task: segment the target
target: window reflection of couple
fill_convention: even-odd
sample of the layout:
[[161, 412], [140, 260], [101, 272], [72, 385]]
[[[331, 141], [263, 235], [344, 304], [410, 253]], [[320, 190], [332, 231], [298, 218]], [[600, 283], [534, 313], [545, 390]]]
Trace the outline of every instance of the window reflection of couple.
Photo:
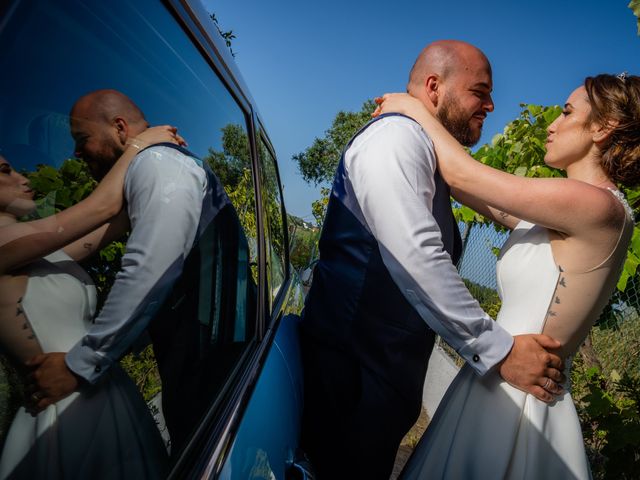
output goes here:
[[[32, 378], [27, 383], [27, 406], [19, 409], [8, 432], [0, 464], [0, 478], [161, 478], [166, 474], [167, 452], [154, 421], [138, 390], [116, 362], [143, 330], [155, 310], [148, 305], [160, 306], [196, 236], [202, 202], [207, 185], [206, 175], [197, 161], [175, 146], [184, 143], [173, 127], [148, 127], [141, 111], [126, 96], [114, 91], [97, 91], [80, 98], [71, 111], [71, 128], [76, 144], [76, 156], [84, 159], [100, 183], [87, 199], [55, 215], [25, 223], [16, 220], [36, 208], [28, 180], [13, 169], [8, 160], [0, 157], [0, 344], [19, 370]], [[97, 292], [86, 272], [76, 263], [123, 234], [130, 224], [132, 229], [121, 270], [104, 307], [94, 322]], [[158, 221], [159, 212], [172, 218], [172, 222]], [[148, 145], [164, 144], [144, 150]]]

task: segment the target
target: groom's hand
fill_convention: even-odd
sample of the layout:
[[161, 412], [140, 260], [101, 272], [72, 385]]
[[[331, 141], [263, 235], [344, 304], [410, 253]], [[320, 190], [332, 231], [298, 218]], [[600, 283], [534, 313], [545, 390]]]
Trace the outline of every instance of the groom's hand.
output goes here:
[[499, 365], [499, 372], [503, 379], [513, 386], [534, 396], [540, 400], [549, 403], [553, 401], [557, 395], [564, 391], [560, 385], [566, 379], [562, 372], [564, 368], [563, 359], [551, 351], [561, 349], [561, 344], [547, 335], [528, 334], [514, 336], [514, 343], [510, 352]]
[[54, 352], [56, 353], [41, 354], [31, 359], [26, 365], [34, 369], [30, 376], [32, 383], [29, 387], [27, 394], [29, 394], [28, 401], [27, 410], [34, 415], [38, 413], [50, 405], [66, 397], [78, 388], [79, 382], [78, 378], [66, 365], [64, 352]]

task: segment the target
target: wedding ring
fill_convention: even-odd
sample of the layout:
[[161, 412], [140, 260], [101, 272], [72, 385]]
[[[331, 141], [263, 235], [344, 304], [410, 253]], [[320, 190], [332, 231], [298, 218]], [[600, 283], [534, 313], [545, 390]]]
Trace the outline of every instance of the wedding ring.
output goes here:
[[42, 394], [40, 392], [36, 392], [31, 395], [31, 400], [35, 403], [39, 402], [42, 398]]
[[548, 388], [551, 382], [551, 379], [549, 378], [547, 378], [545, 383], [542, 388], [546, 390], [548, 390]]

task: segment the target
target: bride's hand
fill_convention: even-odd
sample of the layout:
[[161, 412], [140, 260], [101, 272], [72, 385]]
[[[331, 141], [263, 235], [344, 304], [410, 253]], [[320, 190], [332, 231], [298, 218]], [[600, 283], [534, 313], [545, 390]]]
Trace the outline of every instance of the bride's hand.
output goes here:
[[[162, 125], [148, 128], [127, 141], [128, 146], [118, 160], [101, 181], [87, 200], [92, 200], [93, 206], [88, 208], [94, 217], [97, 215], [95, 209], [100, 209], [101, 217], [106, 216], [105, 221], [117, 214], [121, 209], [124, 203], [123, 192], [124, 177], [130, 163], [138, 152], [152, 145], [162, 143], [171, 143], [181, 146], [187, 146], [184, 138], [177, 133], [177, 128], [170, 125]], [[99, 227], [103, 222], [98, 224]]]
[[419, 114], [428, 111], [422, 102], [418, 99], [406, 93], [386, 93], [381, 97], [377, 97], [373, 100], [378, 106], [371, 116], [376, 117], [382, 114], [393, 112], [403, 114], [413, 118]]
[[172, 143], [181, 146], [186, 146], [187, 144], [183, 137], [177, 133], [177, 128], [170, 125], [162, 125], [148, 128], [134, 138], [130, 140], [130, 144], [134, 146], [136, 149], [141, 150], [151, 145], [161, 143]]

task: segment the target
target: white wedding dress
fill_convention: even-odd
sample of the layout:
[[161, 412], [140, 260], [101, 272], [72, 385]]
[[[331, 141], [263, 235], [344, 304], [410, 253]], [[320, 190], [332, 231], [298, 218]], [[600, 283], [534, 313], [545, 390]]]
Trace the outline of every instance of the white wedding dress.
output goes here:
[[[8, 432], [0, 460], [0, 479], [150, 479], [162, 478], [166, 475], [167, 453], [155, 424], [136, 386], [122, 369], [116, 363], [97, 385], [87, 385], [33, 417], [20, 407]], [[66, 352], [83, 337], [92, 320], [96, 305], [96, 290], [86, 272], [61, 250], [27, 266], [28, 284], [21, 305], [39, 344], [44, 352]]]
[[[494, 371], [480, 378], [466, 364], [449, 387], [428, 427], [402, 472], [400, 479], [461, 479], [468, 480], [515, 479], [522, 480], [561, 479], [566, 480], [591, 478], [579, 421], [567, 382], [564, 393], [554, 403], [549, 405], [509, 385]], [[615, 249], [601, 264], [582, 272], [566, 272], [554, 260], [547, 229], [522, 221], [514, 230], [503, 248], [497, 267], [498, 291], [503, 302], [497, 321], [512, 335], [545, 332], [571, 348], [564, 372], [569, 379], [571, 358], [609, 298], [619, 274], [633, 226], [628, 206], [618, 191], [612, 191], [623, 203], [627, 212], [627, 217]]]

